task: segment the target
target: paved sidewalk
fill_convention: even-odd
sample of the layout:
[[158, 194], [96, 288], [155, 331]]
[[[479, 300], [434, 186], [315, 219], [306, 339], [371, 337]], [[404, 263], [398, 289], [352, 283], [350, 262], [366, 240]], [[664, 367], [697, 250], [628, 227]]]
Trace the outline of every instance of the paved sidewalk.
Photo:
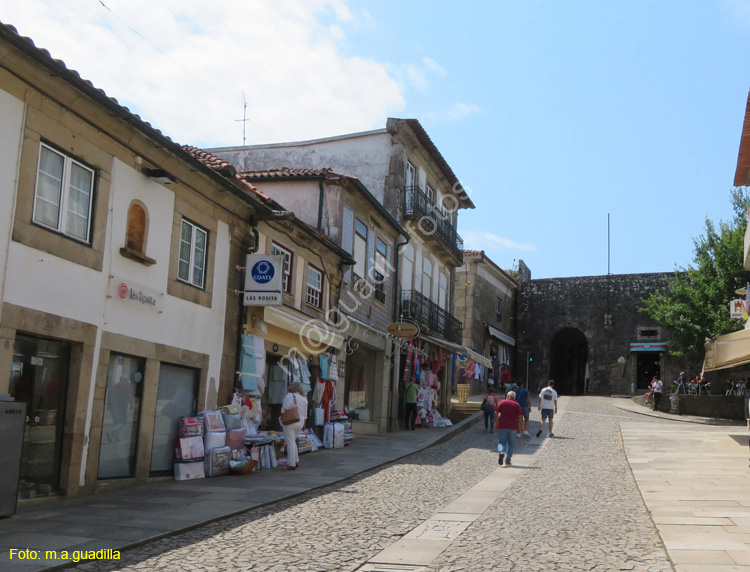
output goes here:
[[[677, 572], [750, 572], [750, 476], [747, 429], [742, 422], [729, 422], [718, 425], [717, 420], [691, 418], [689, 423], [642, 423], [631, 420], [620, 422], [625, 453], [641, 493]], [[686, 416], [675, 416], [647, 411], [649, 416], [676, 421], [687, 421]], [[617, 407], [630, 411], [632, 406], [619, 399], [612, 399]]]
[[[480, 421], [481, 411], [451, 427], [423, 429], [376, 435], [356, 436], [351, 446], [335, 450], [322, 450], [302, 456], [298, 471], [265, 470], [241, 476], [229, 475], [217, 478], [188, 481], [169, 481], [141, 486], [120, 491], [108, 491], [88, 497], [22, 505], [16, 515], [0, 520], [0, 570], [27, 572], [64, 568], [66, 563], [45, 560], [45, 550], [87, 551], [107, 549], [122, 550], [199, 526], [341, 481], [368, 470], [391, 462], [450, 439]], [[10, 549], [27, 549], [42, 551], [36, 560], [10, 559]]]
[[684, 415], [676, 415], [659, 411], [655, 411], [649, 408], [636, 403], [631, 396], [612, 396], [612, 401], [614, 406], [620, 409], [647, 416], [660, 418], [667, 420], [682, 422], [721, 426], [731, 426], [746, 427], [746, 421]]

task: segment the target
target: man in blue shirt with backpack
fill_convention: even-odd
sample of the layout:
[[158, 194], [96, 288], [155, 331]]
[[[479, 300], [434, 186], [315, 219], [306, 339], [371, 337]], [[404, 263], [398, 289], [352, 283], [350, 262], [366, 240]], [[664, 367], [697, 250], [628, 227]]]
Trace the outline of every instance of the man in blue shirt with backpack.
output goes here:
[[529, 437], [528, 429], [530, 413], [530, 408], [531, 404], [529, 391], [526, 389], [524, 384], [521, 384], [515, 391], [516, 395], [515, 399], [520, 406], [523, 412], [523, 433], [518, 433], [518, 437], [524, 436]]

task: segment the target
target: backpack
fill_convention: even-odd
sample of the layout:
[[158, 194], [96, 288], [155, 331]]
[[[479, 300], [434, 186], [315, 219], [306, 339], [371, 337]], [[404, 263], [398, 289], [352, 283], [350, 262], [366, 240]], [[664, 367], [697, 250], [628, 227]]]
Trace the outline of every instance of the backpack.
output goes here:
[[490, 406], [494, 408], [497, 404], [497, 399], [495, 395], [493, 394], [487, 394], [482, 402], [481, 407]]

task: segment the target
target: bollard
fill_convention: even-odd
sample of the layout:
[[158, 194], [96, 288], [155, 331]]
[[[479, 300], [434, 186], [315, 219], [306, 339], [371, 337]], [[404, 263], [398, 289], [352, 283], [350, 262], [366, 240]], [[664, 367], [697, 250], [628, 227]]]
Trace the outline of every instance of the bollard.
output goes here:
[[670, 408], [669, 413], [679, 415], [679, 395], [670, 395]]

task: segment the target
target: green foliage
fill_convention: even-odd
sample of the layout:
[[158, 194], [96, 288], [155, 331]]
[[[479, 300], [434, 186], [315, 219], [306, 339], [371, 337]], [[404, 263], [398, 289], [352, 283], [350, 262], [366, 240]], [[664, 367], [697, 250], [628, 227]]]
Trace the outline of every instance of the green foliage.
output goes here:
[[719, 221], [718, 226], [707, 218], [705, 234], [694, 239], [694, 258], [692, 266], [677, 269], [664, 292], [653, 293], [643, 301], [645, 305], [640, 309], [671, 331], [670, 353], [695, 359], [703, 358], [705, 339], [739, 330], [743, 327], [742, 320], [730, 319], [729, 308], [730, 301], [739, 297], [734, 290], [744, 288], [750, 279], [750, 274], [743, 266], [743, 243], [747, 222], [748, 194], [743, 188], [734, 188], [730, 194], [735, 217], [729, 222]]

